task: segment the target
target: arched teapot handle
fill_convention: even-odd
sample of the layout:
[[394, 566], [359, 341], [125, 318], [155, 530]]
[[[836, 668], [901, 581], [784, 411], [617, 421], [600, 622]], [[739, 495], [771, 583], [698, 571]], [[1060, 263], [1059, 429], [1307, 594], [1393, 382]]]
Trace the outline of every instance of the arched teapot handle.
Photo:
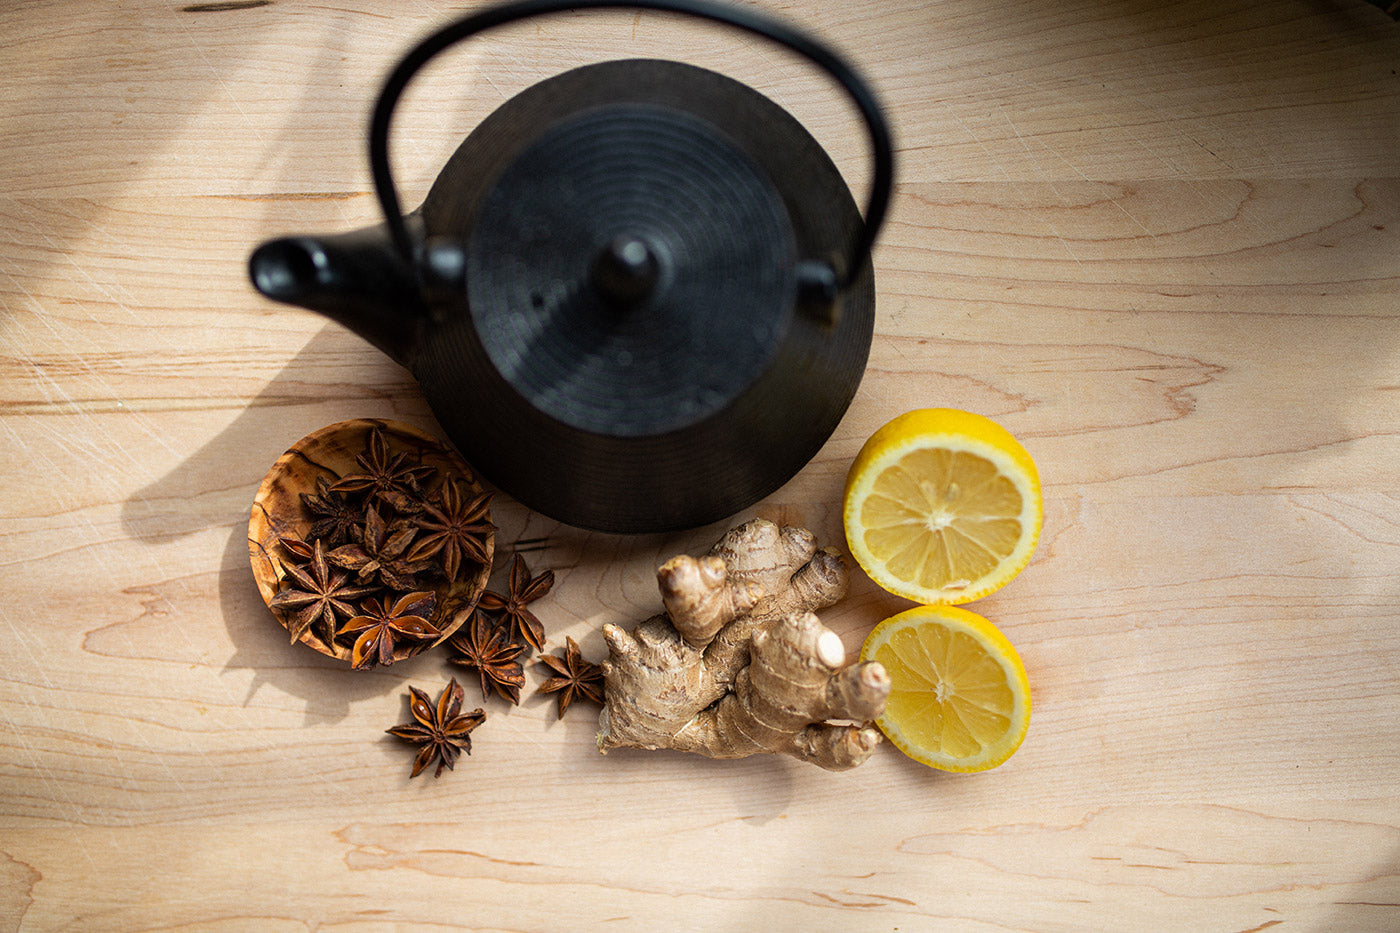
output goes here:
[[844, 263], [833, 268], [822, 263], [805, 262], [798, 278], [812, 301], [829, 300], [862, 272], [886, 213], [893, 180], [893, 150], [888, 123], [870, 87], [840, 55], [823, 43], [785, 23], [752, 10], [706, 0], [517, 0], [482, 9], [452, 22], [424, 38], [408, 52], [388, 76], [376, 102], [371, 122], [369, 150], [373, 182], [396, 251], [412, 265], [417, 257], [414, 239], [405, 220], [389, 165], [388, 138], [392, 112], [412, 77], [427, 61], [450, 46], [487, 29], [534, 16], [581, 9], [643, 9], [677, 13], [720, 22], [764, 37], [791, 49], [826, 71], [848, 94], [861, 114], [869, 136], [874, 173], [860, 230], [854, 236]]

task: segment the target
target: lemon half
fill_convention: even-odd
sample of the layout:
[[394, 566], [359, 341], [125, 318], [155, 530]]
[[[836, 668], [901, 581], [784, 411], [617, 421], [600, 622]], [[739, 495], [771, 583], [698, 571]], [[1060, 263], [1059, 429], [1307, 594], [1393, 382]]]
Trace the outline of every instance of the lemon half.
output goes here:
[[986, 770], [1005, 762], [1020, 746], [1028, 730], [1031, 708], [1030, 687], [1022, 661], [1013, 646], [991, 622], [962, 608], [950, 606], [921, 606], [893, 616], [876, 626], [864, 643], [860, 659], [880, 661], [890, 676], [892, 688], [883, 714], [876, 721], [880, 729], [906, 756], [944, 771], [969, 772]]
[[1028, 564], [1038, 539], [1044, 514], [1038, 470], [1023, 446], [1004, 428], [982, 415], [950, 409], [921, 409], [902, 414], [876, 431], [861, 449], [848, 472], [843, 505], [844, 525], [851, 554], [876, 584], [891, 592], [923, 604], [958, 604], [981, 598], [1004, 586]]

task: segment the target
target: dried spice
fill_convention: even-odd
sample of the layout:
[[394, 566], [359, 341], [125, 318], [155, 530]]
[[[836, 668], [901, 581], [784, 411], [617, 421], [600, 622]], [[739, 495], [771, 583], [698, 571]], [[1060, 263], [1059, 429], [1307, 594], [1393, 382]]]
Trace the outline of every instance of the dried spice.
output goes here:
[[424, 642], [438, 637], [442, 634], [430, 621], [436, 596], [430, 592], [412, 592], [390, 604], [390, 598], [367, 598], [362, 605], [362, 614], [349, 619], [336, 634], [341, 636], [352, 635], [356, 636], [352, 652], [352, 667], [361, 670], [393, 664], [396, 645], [401, 642]]
[[575, 698], [582, 697], [600, 705], [604, 703], [604, 676], [601, 667], [585, 660], [575, 641], [566, 635], [566, 648], [563, 657], [545, 654], [540, 656], [537, 664], [546, 667], [555, 674], [538, 688], [541, 693], [558, 693], [558, 718], [562, 719]]
[[365, 514], [365, 523], [359, 542], [342, 546], [331, 552], [329, 558], [332, 562], [355, 572], [360, 583], [368, 583], [379, 579], [389, 588], [400, 591], [415, 589], [418, 585], [417, 575], [427, 570], [431, 565], [430, 561], [408, 559], [406, 553], [418, 529], [408, 524], [391, 525], [383, 519], [378, 509], [370, 505]]
[[408, 555], [409, 561], [419, 561], [438, 556], [447, 579], [457, 579], [463, 559], [483, 564], [489, 559], [486, 547], [487, 535], [493, 527], [487, 517], [492, 494], [484, 492], [464, 503], [458, 483], [449, 480], [444, 482], [440, 495], [440, 507], [426, 502], [416, 522], [420, 533]]
[[277, 544], [292, 557], [291, 563], [297, 563], [304, 564], [312, 559], [314, 552], [312, 544], [290, 535], [284, 535], [277, 538]]
[[[339, 619], [348, 619], [357, 613], [353, 602], [375, 591], [370, 587], [351, 585], [350, 574], [329, 566], [321, 541], [316, 541], [309, 551], [309, 562], [303, 565], [289, 563], [283, 566], [289, 583], [271, 600], [271, 607], [290, 613], [287, 625], [291, 640], [294, 644], [307, 629], [318, 623], [317, 632], [328, 645], [333, 640]], [[296, 539], [282, 539], [281, 544], [299, 557], [307, 546]]]
[[[348, 618], [372, 615], [365, 601], [374, 597], [376, 613], [410, 593], [433, 591], [437, 598], [429, 621], [438, 631], [437, 639], [416, 641], [399, 633], [394, 636], [395, 655], [400, 660], [443, 640], [464, 624], [488, 580], [496, 531], [489, 519], [490, 497], [482, 491], [466, 463], [431, 437], [408, 425], [361, 419], [335, 424], [306, 436], [277, 461], [258, 490], [249, 524], [250, 557], [262, 597], [297, 641], [336, 658], [365, 662], [365, 651], [356, 659], [350, 645], [359, 638], [337, 638], [336, 626]], [[318, 611], [312, 602], [334, 581], [340, 605]], [[322, 580], [312, 565], [318, 543], [329, 566]], [[301, 580], [288, 568], [298, 568], [315, 586]]]
[[518, 705], [525, 678], [520, 658], [527, 646], [508, 639], [506, 631], [478, 610], [467, 625], [448, 641], [448, 647], [459, 653], [451, 662], [476, 671], [480, 677], [483, 699], [488, 696], [492, 688], [511, 703]]
[[410, 777], [415, 777], [437, 758], [438, 764], [433, 776], [439, 778], [444, 768], [452, 770], [461, 753], [471, 751], [470, 732], [485, 721], [484, 711], [479, 708], [465, 715], [460, 712], [465, 693], [454, 677], [440, 695], [435, 706], [424, 692], [415, 687], [409, 686], [411, 698], [410, 709], [415, 722], [399, 725], [386, 730], [389, 734], [422, 746], [415, 758]]
[[329, 479], [320, 475], [316, 479], [317, 490], [315, 494], [301, 493], [299, 497], [304, 507], [314, 520], [307, 534], [308, 538], [325, 542], [328, 547], [334, 548], [360, 536], [360, 528], [364, 521], [364, 509], [332, 489]]
[[432, 466], [412, 465], [408, 453], [402, 452], [392, 455], [382, 430], [376, 426], [369, 434], [366, 451], [355, 459], [362, 471], [343, 477], [331, 485], [330, 489], [337, 492], [367, 493], [370, 500], [382, 500], [400, 512], [417, 512], [422, 481], [434, 473]]
[[500, 614], [501, 623], [506, 627], [509, 639], [526, 643], [536, 651], [544, 651], [544, 631], [542, 623], [528, 608], [528, 604], [538, 599], [547, 593], [554, 583], [554, 571], [546, 571], [538, 576], [532, 577], [522, 556], [518, 553], [514, 556], [509, 576], [509, 593], [503, 596], [488, 590], [481, 595], [479, 606], [485, 610]]

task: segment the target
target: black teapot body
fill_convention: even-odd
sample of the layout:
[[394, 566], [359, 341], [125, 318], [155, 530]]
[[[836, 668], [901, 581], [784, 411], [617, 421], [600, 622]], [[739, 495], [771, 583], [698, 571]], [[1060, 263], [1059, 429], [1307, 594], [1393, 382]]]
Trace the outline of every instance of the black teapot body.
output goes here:
[[[325, 312], [372, 342], [412, 371], [448, 438], [486, 479], [525, 504], [567, 524], [609, 532], [657, 532], [697, 526], [735, 514], [777, 489], [807, 463], [835, 429], [863, 376], [873, 331], [875, 298], [869, 251], [888, 199], [892, 169], [888, 129], [867, 88], [833, 52], [788, 27], [741, 9], [688, 0], [657, 0], [635, 4], [526, 0], [469, 15], [419, 43], [387, 81], [371, 127], [371, 163], [386, 224], [336, 237], [287, 237], [261, 245], [250, 260], [253, 282], [265, 295]], [[825, 67], [850, 92], [870, 128], [876, 173], [864, 219], [826, 152], [789, 113], [749, 87], [722, 75], [678, 62], [636, 59], [585, 66], [545, 80], [510, 99], [480, 124], [453, 154], [419, 209], [404, 217], [387, 167], [388, 118], [407, 80], [431, 56], [466, 36], [511, 19], [580, 6], [641, 6], [715, 18], [784, 43]]]

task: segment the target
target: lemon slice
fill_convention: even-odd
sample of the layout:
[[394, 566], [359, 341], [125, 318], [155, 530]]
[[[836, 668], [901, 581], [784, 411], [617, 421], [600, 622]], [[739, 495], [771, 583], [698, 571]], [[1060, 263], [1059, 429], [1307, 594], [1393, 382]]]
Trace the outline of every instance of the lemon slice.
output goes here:
[[987, 770], [1005, 762], [1022, 743], [1029, 725], [1031, 702], [1029, 683], [1021, 659], [1006, 637], [988, 620], [957, 606], [921, 606], [892, 617], [877, 625], [864, 642], [860, 659], [880, 661], [890, 676], [892, 689], [877, 726], [903, 753], [924, 764], [944, 771], [967, 772]]
[[1040, 482], [1035, 464], [1022, 445], [1007, 430], [981, 415], [949, 409], [921, 409], [902, 414], [876, 431], [865, 443], [848, 472], [844, 496], [844, 525], [851, 554], [876, 584], [893, 593], [924, 604], [959, 604], [986, 596], [1008, 583], [1029, 561], [1039, 535], [1043, 512]]

